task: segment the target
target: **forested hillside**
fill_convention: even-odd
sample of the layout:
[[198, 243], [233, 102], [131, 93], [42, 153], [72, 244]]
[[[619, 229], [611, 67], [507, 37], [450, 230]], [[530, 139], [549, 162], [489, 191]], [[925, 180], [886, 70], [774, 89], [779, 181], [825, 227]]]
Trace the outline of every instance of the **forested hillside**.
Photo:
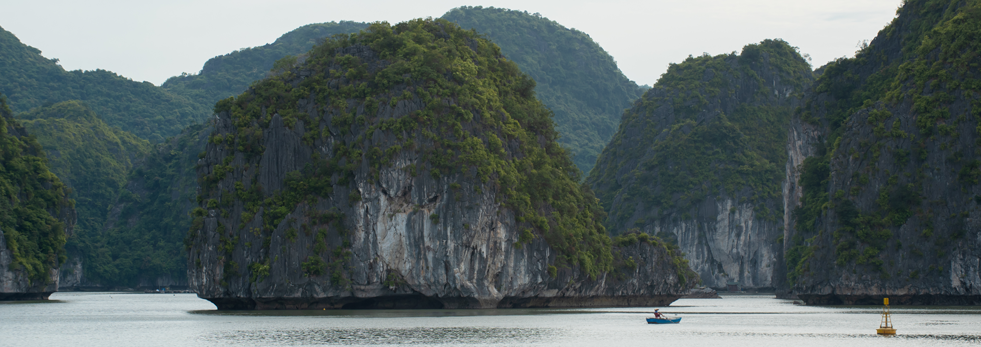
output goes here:
[[187, 74], [171, 77], [160, 87], [176, 94], [185, 96], [199, 103], [211, 106], [219, 100], [240, 94], [252, 83], [266, 77], [276, 61], [285, 57], [305, 54], [313, 45], [336, 34], [347, 34], [356, 32], [366, 28], [368, 24], [348, 21], [342, 21], [305, 25], [281, 36], [275, 42], [261, 46], [243, 49], [209, 59], [198, 74]]
[[614, 59], [585, 33], [564, 26], [537, 14], [490, 7], [489, 8], [464, 6], [447, 12], [443, 18], [456, 23], [466, 29], [472, 28], [498, 45], [504, 55], [514, 62], [536, 82], [535, 94], [553, 112], [557, 130], [560, 134], [559, 143], [571, 153], [574, 162], [584, 175], [589, 173], [599, 154], [616, 131], [624, 110], [643, 94], [644, 89], [625, 77], [618, 68]]
[[92, 268], [109, 268], [98, 274], [107, 284], [129, 287], [161, 287], [175, 285], [186, 285], [186, 254], [183, 241], [191, 222], [190, 211], [196, 204], [197, 183], [195, 169], [197, 161], [204, 148], [212, 128], [204, 125], [192, 125], [178, 135], [158, 145], [142, 160], [136, 163], [130, 171], [124, 186], [111, 206], [103, 231], [106, 242], [101, 246], [116, 259], [108, 265], [103, 258], [92, 259]]
[[47, 154], [51, 169], [72, 191], [69, 197], [75, 200], [78, 213], [78, 223], [67, 247], [73, 257], [79, 256], [85, 260], [86, 276], [96, 282], [110, 279], [116, 271], [113, 264], [119, 261], [119, 255], [105, 252], [108, 244], [122, 241], [104, 234], [102, 230], [109, 208], [126, 181], [127, 175], [136, 161], [150, 152], [150, 143], [132, 134], [106, 124], [95, 112], [80, 101], [67, 101], [36, 109], [18, 115], [25, 128], [35, 136]]
[[0, 92], [7, 95], [10, 108], [16, 113], [25, 112], [40, 106], [47, 106], [63, 101], [82, 100], [109, 125], [117, 127], [153, 142], [158, 142], [181, 131], [184, 127], [208, 116], [211, 106], [166, 91], [147, 82], [136, 82], [106, 70], [84, 71], [65, 71], [55, 60], [44, 58], [39, 50], [22, 43], [11, 33], [0, 28]]

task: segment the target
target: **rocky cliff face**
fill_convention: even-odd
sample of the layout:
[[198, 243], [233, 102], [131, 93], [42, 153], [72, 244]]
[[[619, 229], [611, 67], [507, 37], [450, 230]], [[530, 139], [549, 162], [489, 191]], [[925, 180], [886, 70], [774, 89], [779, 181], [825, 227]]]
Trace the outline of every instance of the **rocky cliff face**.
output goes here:
[[186, 97], [149, 83], [142, 83], [103, 69], [66, 71], [56, 60], [42, 56], [41, 51], [22, 42], [12, 33], [0, 28], [0, 59], [6, 63], [0, 67], [0, 92], [9, 97], [8, 104], [18, 114], [51, 104], [72, 100], [80, 100], [90, 107], [108, 124], [152, 142], [159, 142], [178, 133], [185, 127], [208, 116], [210, 103], [196, 103], [194, 94]]
[[57, 290], [62, 291], [73, 291], [85, 289], [100, 290], [106, 290], [103, 286], [86, 280], [84, 276], [84, 270], [82, 256], [75, 254], [70, 254], [65, 262], [59, 268], [59, 277]]
[[0, 172], [0, 300], [44, 300], [57, 289], [59, 273], [58, 266], [66, 259], [64, 247], [66, 235], [70, 235], [76, 219], [73, 205], [65, 196], [65, 186], [48, 169], [45, 155], [39, 143], [21, 126], [12, 118], [4, 97], [0, 94], [0, 161], [4, 169]]
[[754, 213], [754, 204], [746, 203], [740, 204], [733, 197], [723, 197], [718, 200], [704, 202], [698, 209], [700, 213], [691, 219], [665, 222], [653, 222], [640, 229], [658, 235], [670, 235], [677, 239], [677, 245], [686, 253], [686, 258], [705, 284], [716, 289], [724, 288], [729, 284], [737, 284], [742, 290], [771, 290], [774, 286], [773, 276], [780, 250], [775, 244], [780, 234], [778, 223], [770, 219], [764, 219]]
[[774, 266], [774, 287], [779, 297], [793, 298], [791, 283], [787, 281], [788, 265], [785, 256], [793, 246], [793, 239], [796, 234], [795, 229], [795, 218], [792, 212], [802, 204], [803, 190], [800, 184], [801, 168], [805, 159], [816, 155], [821, 132], [817, 126], [801, 121], [800, 117], [793, 117], [788, 130], [787, 155], [787, 161], [785, 165], [785, 178], [782, 183], [783, 211], [783, 225], [781, 251]]
[[[976, 24], [981, 18], [981, 7], [975, 2], [945, 1], [907, 1], [896, 19], [852, 59], [843, 59], [828, 65], [798, 115], [802, 129], [794, 129], [790, 137], [799, 141], [788, 146], [792, 158], [811, 157], [788, 164], [788, 177], [799, 176], [800, 191], [788, 186], [790, 208], [797, 197], [802, 204], [784, 219], [793, 220], [794, 228], [788, 230], [788, 276], [796, 293], [808, 304], [875, 304], [887, 296], [898, 304], [981, 304], [981, 207], [981, 151], [977, 150], [980, 142], [981, 109], [978, 65], [980, 49]], [[807, 142], [814, 142], [813, 150], [804, 150]]]
[[721, 289], [729, 283], [737, 283], [744, 288], [769, 289], [775, 286], [774, 273], [782, 252], [778, 240], [782, 234], [782, 207], [780, 183], [784, 174], [786, 133], [792, 112], [811, 77], [810, 67], [797, 52], [784, 41], [767, 41], [745, 47], [741, 55], [701, 56], [672, 66], [656, 85], [624, 115], [619, 131], [604, 151], [587, 181], [596, 190], [609, 214], [608, 227], [616, 234], [636, 229], [676, 241], [705, 285]]
[[58, 276], [58, 269], [54, 268], [48, 269], [44, 279], [33, 283], [27, 275], [22, 271], [11, 271], [12, 265], [16, 263], [14, 257], [6, 242], [2, 229], [0, 229], [0, 301], [9, 300], [46, 300], [51, 293], [57, 290]]
[[595, 217], [602, 213], [588, 189], [579, 186], [573, 163], [557, 143], [549, 112], [533, 96], [534, 83], [503, 57], [496, 46], [444, 20], [418, 20], [396, 25], [377, 24], [357, 35], [333, 38], [241, 96], [219, 102], [206, 154], [197, 165], [202, 190], [189, 233], [188, 277], [192, 288], [222, 309], [283, 308], [436, 308], [637, 306], [670, 304], [698, 281], [682, 259], [657, 239], [620, 239], [615, 246]]

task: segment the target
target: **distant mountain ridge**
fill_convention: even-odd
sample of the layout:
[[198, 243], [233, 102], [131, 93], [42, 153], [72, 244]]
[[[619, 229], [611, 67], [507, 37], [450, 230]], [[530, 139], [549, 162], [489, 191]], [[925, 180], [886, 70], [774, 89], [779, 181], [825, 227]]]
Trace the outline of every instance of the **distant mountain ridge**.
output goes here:
[[303, 54], [320, 41], [333, 35], [355, 33], [367, 27], [367, 23], [341, 21], [304, 25], [277, 38], [273, 43], [239, 50], [209, 59], [198, 74], [183, 75], [171, 77], [161, 85], [163, 89], [179, 95], [185, 96], [199, 103], [213, 106], [216, 101], [240, 94], [248, 88], [250, 84], [266, 77], [276, 61], [284, 57]]
[[118, 127], [150, 141], [157, 142], [178, 133], [186, 126], [207, 117], [211, 109], [210, 105], [200, 103], [159, 88], [148, 82], [136, 82], [106, 70], [83, 71], [79, 70], [66, 71], [55, 61], [41, 56], [41, 51], [22, 43], [11, 33], [0, 28], [0, 92], [8, 96], [8, 104], [15, 114], [43, 106], [71, 100], [82, 100], [109, 125]]

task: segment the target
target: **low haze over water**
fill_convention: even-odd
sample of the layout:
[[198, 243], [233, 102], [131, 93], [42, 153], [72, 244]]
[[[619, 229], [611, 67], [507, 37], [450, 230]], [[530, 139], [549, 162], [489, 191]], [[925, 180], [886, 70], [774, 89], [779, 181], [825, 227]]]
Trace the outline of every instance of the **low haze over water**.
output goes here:
[[199, 346], [232, 345], [240, 346], [371, 345], [533, 345], [560, 346], [635, 345], [703, 346], [715, 345], [774, 346], [960, 346], [977, 346], [981, 341], [981, 307], [897, 307], [893, 309], [897, 337], [881, 337], [874, 335], [880, 316], [879, 307], [815, 307], [795, 305], [792, 301], [774, 299], [770, 296], [728, 296], [723, 299], [682, 299], [661, 311], [683, 316], [682, 324], [673, 325], [647, 325], [644, 319], [653, 308], [470, 310], [280, 311], [216, 311], [214, 305], [191, 294], [53, 293], [50, 302], [0, 303], [0, 346], [70, 345], [75, 346]]

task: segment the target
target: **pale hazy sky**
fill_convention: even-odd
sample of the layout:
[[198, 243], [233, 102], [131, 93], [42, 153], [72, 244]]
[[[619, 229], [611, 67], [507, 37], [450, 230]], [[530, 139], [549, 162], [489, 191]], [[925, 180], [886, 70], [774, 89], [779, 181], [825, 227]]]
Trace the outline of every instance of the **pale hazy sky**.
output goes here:
[[39, 49], [46, 58], [59, 58], [62, 66], [69, 70], [106, 69], [135, 80], [161, 84], [169, 77], [184, 72], [197, 73], [207, 59], [241, 48], [267, 44], [287, 32], [306, 24], [345, 20], [398, 22], [421, 17], [439, 17], [452, 8], [466, 5], [505, 8], [536, 12], [565, 26], [585, 32], [611, 54], [627, 77], [641, 84], [654, 84], [670, 63], [680, 62], [689, 55], [718, 54], [741, 50], [742, 46], [769, 38], [781, 38], [813, 57], [814, 68], [838, 57], [852, 56], [859, 41], [872, 39], [893, 18], [901, 0], [835, 0], [813, 1], [776, 0], [691, 0], [675, 1], [653, 0], [559, 1], [507, 0], [478, 2], [465, 0], [374, 1], [250, 0], [225, 1], [189, 0], [153, 1], [79, 0], [48, 0], [44, 1], [0, 0], [0, 27], [12, 32], [23, 42]]

